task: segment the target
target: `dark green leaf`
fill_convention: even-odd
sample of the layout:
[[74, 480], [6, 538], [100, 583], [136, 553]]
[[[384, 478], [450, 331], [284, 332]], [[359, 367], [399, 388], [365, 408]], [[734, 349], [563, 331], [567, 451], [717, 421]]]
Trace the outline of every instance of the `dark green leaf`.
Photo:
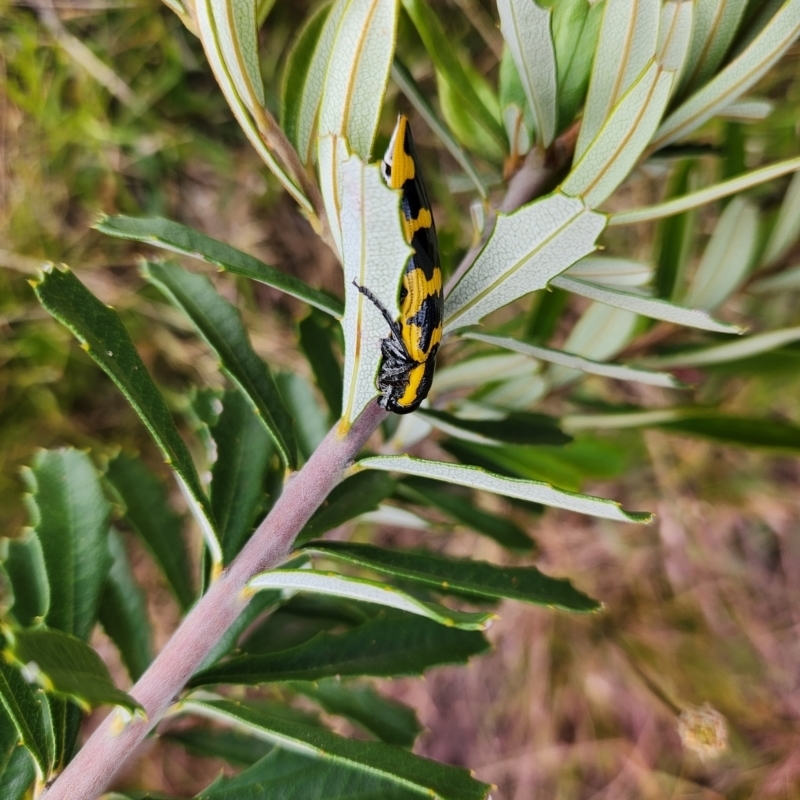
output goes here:
[[657, 425], [660, 429], [697, 436], [728, 444], [793, 452], [800, 452], [800, 428], [789, 423], [771, 419], [740, 417], [719, 414], [693, 417], [689, 416], [678, 420]]
[[49, 775], [55, 755], [55, 748], [52, 731], [48, 725], [42, 703], [46, 702], [42, 692], [36, 691], [25, 679], [17, 668], [7, 663], [0, 656], [0, 700], [14, 725], [20, 739], [33, 757], [40, 777], [45, 778]]
[[210, 508], [189, 451], [179, 433], [165, 401], [149, 375], [130, 338], [115, 311], [102, 303], [66, 268], [50, 267], [34, 288], [42, 305], [75, 334], [89, 354], [111, 378], [129, 401], [149, 430], [171, 466], [182, 480], [191, 498], [207, 539], [216, 536], [215, 525], [210, 515]]
[[[358, 787], [358, 773], [382, 777], [406, 791], [411, 789], [430, 800], [481, 800], [487, 797], [490, 787], [473, 779], [467, 770], [443, 764], [416, 756], [401, 748], [377, 742], [369, 742], [343, 738], [325, 729], [290, 722], [266, 715], [244, 704], [226, 700], [210, 701], [190, 700], [185, 705], [187, 711], [206, 714], [214, 718], [250, 728], [276, 744], [291, 747], [294, 751], [307, 752], [317, 760], [356, 771], [357, 775], [351, 775], [347, 786]], [[242, 793], [226, 793], [215, 797], [244, 798]], [[322, 795], [327, 799], [337, 795], [326, 790]], [[377, 792], [373, 797], [386, 797], [385, 792]], [[201, 794], [202, 798], [216, 795]]]
[[461, 418], [443, 411], [426, 408], [419, 411], [419, 415], [471, 433], [477, 434], [493, 440], [519, 445], [565, 444], [572, 441], [572, 437], [564, 433], [558, 426], [557, 420], [544, 414], [521, 412], [511, 412], [501, 419], [469, 419]]
[[535, 344], [545, 344], [554, 333], [569, 299], [569, 292], [556, 288], [542, 290], [537, 293], [527, 322], [524, 338]]
[[324, 677], [369, 675], [378, 676], [419, 675], [429, 667], [447, 663], [464, 663], [469, 657], [485, 651], [490, 646], [481, 633], [444, 627], [423, 617], [399, 612], [382, 611], [375, 618], [341, 634], [320, 633], [305, 643], [289, 649], [264, 655], [247, 655], [232, 658], [194, 676], [189, 685], [196, 686], [225, 683], [256, 684], [290, 680], [316, 680]]
[[327, 319], [318, 312], [313, 311], [298, 325], [299, 343], [312, 369], [317, 384], [335, 420], [341, 418], [341, 404], [343, 380], [342, 368], [334, 353], [332, 342], [334, 333]]
[[122, 452], [109, 462], [106, 477], [120, 498], [125, 508], [125, 519], [144, 542], [159, 565], [182, 609], [187, 610], [194, 601], [195, 597], [191, 582], [188, 558], [183, 535], [181, 518], [171, 508], [164, 486], [140, 459]]
[[415, 502], [433, 506], [463, 525], [494, 540], [507, 549], [520, 552], [529, 552], [535, 548], [535, 542], [530, 539], [523, 529], [510, 520], [477, 508], [469, 492], [447, 489], [439, 482], [428, 479], [406, 476], [397, 489], [403, 496]]
[[212, 509], [219, 528], [223, 552], [223, 563], [228, 564], [238, 553], [252, 531], [254, 522], [265, 498], [265, 476], [273, 451], [271, 441], [253, 408], [240, 391], [234, 389], [226, 392], [222, 399], [223, 409], [211, 433], [216, 444], [217, 458], [212, 468], [212, 479], [210, 489]]
[[200, 335], [217, 354], [225, 371], [248, 398], [278, 448], [285, 463], [292, 468], [296, 467], [297, 446], [291, 418], [285, 408], [269, 368], [254, 351], [238, 310], [218, 294], [211, 282], [204, 276], [188, 272], [176, 264], [146, 262], [142, 268], [143, 275], [158, 287], [172, 303], [183, 310], [192, 322]]
[[308, 543], [303, 550], [338, 559], [415, 583], [434, 588], [439, 592], [463, 594], [473, 597], [492, 599], [504, 598], [578, 612], [595, 611], [601, 604], [574, 588], [568, 580], [546, 576], [534, 567], [501, 567], [480, 561], [444, 557], [428, 551], [392, 550], [371, 545], [340, 542], [317, 541]]
[[24, 800], [29, 796], [28, 792], [36, 776], [34, 763], [28, 750], [22, 746], [15, 746], [0, 773], [0, 795], [5, 800]]
[[100, 606], [99, 621], [108, 635], [117, 647], [131, 678], [136, 682], [152, 661], [151, 630], [144, 597], [141, 589], [134, 579], [122, 539], [117, 532], [112, 529], [109, 533], [109, 546], [113, 561], [104, 589]]
[[451, 40], [445, 32], [435, 12], [422, 0], [403, 0], [403, 6], [413, 22], [438, 73], [443, 77], [465, 111], [471, 114], [502, 151], [506, 146], [505, 136], [502, 126], [480, 98], [451, 44]]
[[[681, 288], [681, 279], [692, 247], [696, 212], [689, 211], [666, 218], [658, 225], [656, 270], [654, 284], [657, 297], [672, 300]], [[690, 181], [694, 164], [693, 160], [687, 159], [678, 164], [668, 184], [665, 200], [684, 195], [690, 191]]]
[[124, 216], [104, 217], [95, 226], [97, 230], [112, 236], [141, 242], [203, 260], [222, 269], [266, 284], [306, 302], [340, 319], [344, 310], [341, 301], [309, 286], [299, 279], [267, 265], [256, 258], [184, 225], [161, 218], [137, 218]]
[[24, 470], [24, 478], [31, 493], [28, 504], [36, 534], [40, 542], [50, 586], [50, 601], [45, 621], [50, 626], [86, 640], [95, 624], [100, 597], [111, 563], [107, 540], [110, 507], [104, 498], [97, 473], [89, 457], [83, 452], [71, 449], [38, 452], [31, 468]]
[[312, 387], [305, 378], [294, 373], [286, 372], [276, 373], [275, 378], [284, 401], [295, 421], [295, 428], [299, 447], [302, 454], [307, 460], [327, 433], [329, 428], [328, 416], [315, 397]]
[[298, 543], [317, 537], [359, 515], [376, 509], [381, 501], [394, 492], [396, 481], [384, 473], [361, 472], [347, 479], [332, 490], [325, 502], [311, 518], [297, 538]]
[[83, 718], [83, 713], [80, 707], [74, 703], [60, 696], [49, 694], [46, 699], [49, 707], [51, 723], [55, 739], [55, 760], [53, 772], [60, 772], [69, 762], [72, 758], [76, 749], [81, 725]]
[[3, 564], [12, 586], [14, 603], [10, 610], [19, 625], [27, 626], [44, 618], [48, 610], [50, 592], [43, 552], [40, 541], [35, 533], [31, 531], [19, 538], [8, 540], [8, 554]]
[[220, 758], [234, 765], [247, 767], [253, 764], [273, 749], [272, 745], [264, 740], [234, 729], [227, 730], [204, 727], [196, 727], [191, 729], [169, 732], [160, 738], [178, 743], [194, 754], [206, 758]]
[[329, 678], [316, 683], [302, 682], [293, 682], [289, 685], [293, 690], [319, 703], [328, 713], [343, 716], [370, 732], [386, 743], [407, 747], [411, 747], [422, 728], [413, 709], [399, 702], [383, 697], [370, 686], [351, 682], [343, 683], [337, 678]]
[[76, 637], [59, 630], [37, 628], [25, 630], [18, 629], [9, 634], [9, 651], [14, 660], [23, 665], [36, 664], [35, 678], [47, 691], [75, 700], [78, 704], [87, 709], [106, 704], [118, 705], [132, 711], [141, 709], [140, 704], [127, 694], [116, 687], [105, 664], [94, 649]]
[[249, 769], [232, 778], [220, 778], [197, 796], [197, 800], [263, 800], [266, 796], [272, 800], [355, 800], [419, 800], [420, 794], [414, 790], [401, 788], [391, 781], [372, 773], [351, 768], [347, 765], [276, 747], [273, 751]]

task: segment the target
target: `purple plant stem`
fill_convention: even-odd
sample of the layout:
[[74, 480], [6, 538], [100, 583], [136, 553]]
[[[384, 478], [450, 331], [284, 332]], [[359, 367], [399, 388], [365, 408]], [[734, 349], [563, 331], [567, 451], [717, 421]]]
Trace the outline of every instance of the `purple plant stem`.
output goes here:
[[302, 469], [288, 481], [276, 504], [240, 553], [191, 610], [166, 645], [131, 691], [132, 696], [141, 703], [147, 714], [146, 720], [136, 719], [122, 727], [117, 714], [112, 713], [93, 734], [64, 771], [41, 796], [40, 800], [94, 800], [106, 789], [137, 747], [177, 698], [187, 682], [250, 601], [244, 588], [252, 577], [285, 561], [299, 532], [330, 492], [342, 479], [347, 468], [387, 414], [373, 400], [344, 436], [335, 425]]

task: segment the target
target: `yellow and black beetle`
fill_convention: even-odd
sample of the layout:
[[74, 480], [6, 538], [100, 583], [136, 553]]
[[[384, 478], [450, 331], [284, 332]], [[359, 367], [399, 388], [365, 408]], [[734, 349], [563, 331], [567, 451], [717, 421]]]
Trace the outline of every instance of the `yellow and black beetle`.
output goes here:
[[382, 163], [382, 175], [390, 188], [400, 190], [404, 233], [413, 250], [403, 275], [400, 291], [400, 318], [396, 321], [368, 288], [356, 284], [357, 288], [377, 306], [389, 324], [390, 334], [381, 342], [382, 360], [376, 383], [381, 395], [378, 402], [381, 407], [398, 414], [410, 413], [417, 409], [430, 390], [435, 366], [435, 360], [441, 339], [443, 315], [443, 290], [437, 238], [428, 195], [420, 174], [417, 154], [407, 117], [400, 115]]

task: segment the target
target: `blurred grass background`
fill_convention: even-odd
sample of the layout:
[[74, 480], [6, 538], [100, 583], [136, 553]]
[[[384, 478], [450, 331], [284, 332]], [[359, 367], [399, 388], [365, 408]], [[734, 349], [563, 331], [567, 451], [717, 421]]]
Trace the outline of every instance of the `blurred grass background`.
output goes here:
[[[497, 799], [563, 798], [800, 797], [800, 471], [796, 458], [651, 431], [613, 433], [613, 446], [622, 453], [618, 478], [584, 487], [633, 507], [658, 511], [658, 523], [644, 530], [549, 510], [533, 532], [541, 549], [537, 564], [551, 574], [565, 575], [606, 605], [606, 613], [586, 619], [509, 604], [490, 633], [497, 652], [464, 668], [435, 670], [426, 681], [396, 681], [387, 689], [415, 706], [428, 729], [416, 751], [475, 769], [479, 778], [498, 784]], [[261, 164], [228, 112], [197, 42], [172, 13], [154, 0], [72, 0], [15, 4], [0, 0], [0, 524], [10, 536], [27, 523], [18, 470], [39, 447], [73, 444], [103, 452], [120, 443], [141, 450], [157, 468], [161, 460], [126, 402], [65, 331], [40, 309], [27, 282], [43, 260], [68, 262], [96, 294], [119, 309], [138, 349], [177, 409], [193, 383], [219, 385], [217, 365], [180, 319], [143, 286], [136, 269], [136, 245], [104, 238], [89, 227], [97, 212], [165, 216], [195, 226], [315, 285], [340, 291], [339, 267]], [[696, 159], [700, 169], [722, 176], [797, 153], [800, 98], [800, 48], [796, 47], [763, 82], [758, 93], [777, 102], [776, 112], [758, 125], [716, 122], [703, 131], [717, 152]], [[800, 349], [788, 347], [773, 355], [710, 370], [695, 398], [741, 415], [800, 422]], [[300, 305], [263, 286], [217, 277], [229, 297], [238, 297], [257, 350], [273, 365], [303, 369], [292, 345]], [[423, 125], [418, 134], [429, 169], [445, 258], [452, 265], [470, 240], [466, 197], [449, 192], [434, 163], [450, 164]], [[265, 28], [262, 66], [267, 86], [276, 89], [287, 48], [311, 3], [278, 2]], [[796, 293], [736, 297], [726, 305], [725, 319], [746, 320], [760, 331], [800, 323]], [[150, 784], [177, 793], [199, 788], [197, 770], [174, 746], [163, 745], [135, 766]], [[496, 59], [462, 14], [467, 0], [434, 6], [483, 73], [496, 68]], [[614, 251], [652, 260], [658, 229], [640, 226], [614, 230]], [[618, 197], [626, 206], [654, 200], [662, 183], [658, 176], [639, 175]], [[490, 542], [461, 532], [448, 549], [493, 561], [507, 557]], [[159, 646], [176, 616], [151, 585]], [[777, 181], [752, 193], [763, 209], [777, 208], [786, 182]], [[694, 254], [700, 253], [717, 217], [704, 213], [699, 218]], [[617, 389], [617, 401], [644, 402], [643, 389]], [[137, 560], [137, 575], [148, 585], [148, 561]], [[387, 98], [386, 136], [394, 113], [394, 95]], [[406, 532], [403, 543], [423, 542], [422, 535]]]

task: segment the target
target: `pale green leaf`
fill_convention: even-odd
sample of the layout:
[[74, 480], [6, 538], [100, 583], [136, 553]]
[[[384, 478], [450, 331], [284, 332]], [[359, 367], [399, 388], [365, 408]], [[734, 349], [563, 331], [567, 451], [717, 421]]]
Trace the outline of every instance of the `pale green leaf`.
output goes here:
[[[432, 389], [433, 393], [445, 393], [458, 388], [480, 386], [503, 379], [518, 378], [530, 381], [540, 369], [539, 363], [526, 356], [505, 354], [503, 355], [483, 355], [479, 357], [467, 359], [437, 371]], [[408, 419], [414, 420], [417, 415], [409, 415]]]
[[694, 28], [694, 3], [686, 0], [667, 0], [662, 7], [658, 41], [656, 53], [656, 59], [664, 69], [674, 73], [673, 82], [670, 93], [672, 94], [677, 90], [680, 77], [684, 69], [689, 51], [690, 41]]
[[545, 287], [551, 279], [594, 250], [596, 240], [605, 226], [605, 217], [587, 209], [581, 200], [556, 192], [509, 215], [499, 214], [494, 230], [475, 262], [445, 299], [445, 328], [451, 330], [478, 323], [484, 316], [528, 293]]
[[461, 335], [464, 338], [473, 339], [524, 354], [540, 360], [583, 372], [621, 380], [634, 381], [646, 384], [671, 388], [681, 387], [681, 383], [669, 374], [639, 369], [622, 365], [604, 363], [589, 359], [567, 352], [533, 345], [507, 337], [500, 337], [468, 332]]
[[565, 276], [613, 287], [636, 286], [641, 286], [650, 282], [653, 276], [653, 270], [652, 265], [622, 258], [603, 256], [589, 256], [573, 264], [564, 274]]
[[732, 103], [719, 112], [717, 116], [729, 120], [744, 122], [754, 122], [766, 119], [773, 111], [775, 106], [773, 102], [767, 100], [757, 99], [750, 100], [742, 100]]
[[342, 323], [345, 340], [343, 418], [348, 423], [353, 421], [376, 394], [375, 379], [381, 359], [381, 340], [387, 336], [389, 331], [387, 322], [373, 303], [359, 291], [354, 283], [368, 288], [380, 301], [395, 320], [399, 315], [398, 302], [399, 280], [411, 251], [402, 233], [398, 194], [385, 185], [376, 165], [366, 165], [355, 155], [341, 166], [342, 198], [341, 229], [346, 306]]
[[617, 503], [605, 499], [559, 490], [545, 483], [508, 478], [474, 467], [402, 456], [375, 456], [359, 460], [353, 469], [376, 469], [399, 472], [466, 486], [528, 501], [563, 508], [580, 513], [626, 522], [645, 523], [650, 522], [651, 514], [644, 512], [627, 512]]
[[686, 194], [656, 205], [610, 214], [608, 225], [612, 226], [629, 224], [660, 219], [692, 209], [746, 190], [789, 173], [800, 170], [800, 157], [795, 157], [744, 174], [723, 182]]
[[774, 226], [771, 233], [761, 262], [762, 266], [771, 266], [784, 257], [800, 236], [800, 171], [793, 176], [787, 189]]
[[[499, 69], [498, 88], [498, 97], [501, 116], [509, 144], [511, 158], [517, 160], [528, 152], [532, 145], [534, 129], [534, 119], [514, 60], [508, 46], [504, 45]], [[481, 232], [482, 226], [477, 229], [477, 236]]]
[[319, 136], [338, 135], [347, 139], [351, 152], [366, 160], [370, 159], [394, 51], [399, 3], [394, 0], [350, 0], [339, 23], [331, 53], [322, 94], [319, 121]]
[[343, 262], [343, 252], [341, 222], [341, 215], [343, 206], [342, 195], [342, 166], [350, 157], [347, 142], [343, 137], [335, 135], [318, 138], [318, 170], [320, 186], [324, 204], [331, 229], [331, 233], [339, 259]]
[[681, 93], [688, 87], [702, 86], [717, 70], [730, 47], [749, 0], [694, 0], [695, 10], [693, 27], [686, 68], [679, 85]]
[[645, 316], [695, 328], [726, 333], [741, 333], [742, 329], [737, 326], [716, 320], [705, 311], [685, 307], [665, 300], [594, 285], [583, 281], [561, 276], [552, 280], [553, 285], [575, 294]]
[[581, 196], [589, 207], [595, 207], [601, 204], [626, 178], [649, 143], [661, 119], [668, 100], [673, 80], [673, 73], [663, 69], [656, 61], [651, 61], [616, 104], [561, 186], [562, 191], [570, 196]]
[[595, 54], [583, 118], [575, 152], [575, 162], [579, 160], [600, 131], [615, 106], [640, 75], [648, 63], [655, 56], [661, 8], [660, 0], [606, 0], [597, 48]]
[[739, 195], [729, 203], [719, 218], [713, 234], [706, 247], [699, 265], [690, 283], [684, 302], [687, 306], [711, 311], [719, 306], [740, 286], [751, 267], [758, 241], [759, 216], [756, 207]]
[[753, 283], [748, 287], [748, 291], [755, 293], [763, 293], [778, 292], [786, 290], [794, 290], [800, 288], [800, 265], [787, 269], [775, 275], [759, 279]]
[[754, 356], [777, 348], [800, 339], [800, 327], [791, 327], [743, 337], [733, 342], [649, 359], [645, 363], [662, 367], [694, 367], [722, 363]]
[[800, 33], [800, 0], [788, 0], [748, 47], [703, 87], [692, 95], [671, 114], [666, 119], [657, 132], [654, 147], [659, 148], [683, 138], [747, 91], [772, 67], [791, 45]]
[[279, 569], [257, 575], [248, 582], [248, 590], [255, 591], [278, 589], [291, 592], [302, 591], [373, 603], [422, 616], [447, 626], [467, 630], [485, 630], [496, 616], [490, 612], [473, 612], [457, 611], [435, 603], [423, 601], [391, 585], [361, 578], [354, 578], [333, 573], [304, 569], [297, 570]]
[[529, 106], [534, 115], [537, 134], [542, 144], [547, 148], [554, 138], [557, 120], [557, 79], [555, 50], [551, 30], [551, 9], [541, 9], [534, 0], [498, 0], [497, 5], [501, 23], [501, 31], [517, 68]]

